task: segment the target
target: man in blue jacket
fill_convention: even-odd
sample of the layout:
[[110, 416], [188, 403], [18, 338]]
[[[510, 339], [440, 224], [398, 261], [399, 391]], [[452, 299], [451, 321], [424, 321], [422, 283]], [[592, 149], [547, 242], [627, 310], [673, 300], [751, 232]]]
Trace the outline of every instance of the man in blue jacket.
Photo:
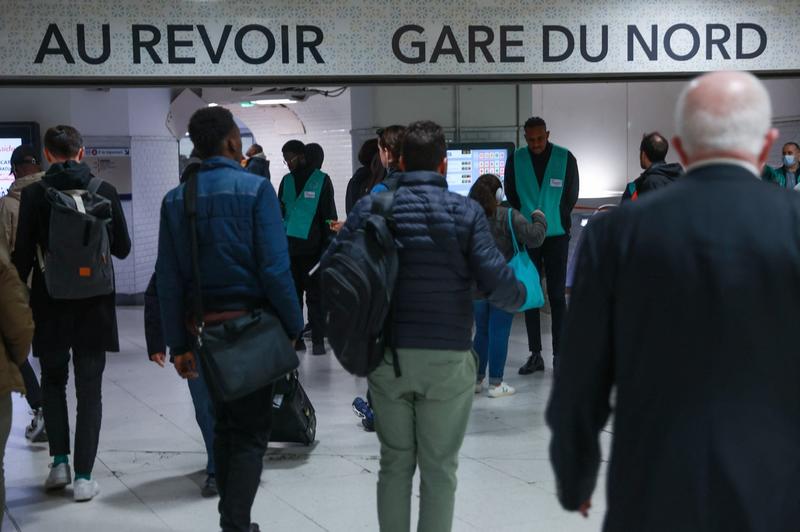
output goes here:
[[[514, 312], [525, 302], [526, 292], [496, 247], [484, 211], [475, 201], [446, 190], [446, 141], [441, 127], [431, 122], [416, 122], [408, 127], [402, 151], [393, 211], [395, 237], [399, 244], [399, 271], [395, 290], [394, 319], [390, 325], [398, 353], [401, 376], [396, 376], [390, 356], [368, 377], [375, 415], [375, 428], [381, 444], [381, 458], [378, 485], [378, 515], [381, 532], [409, 532], [413, 475], [419, 463], [421, 479], [419, 531], [451, 531], [455, 498], [458, 453], [463, 441], [472, 404], [476, 374], [476, 360], [472, 351], [473, 285], [486, 294], [495, 306]], [[371, 212], [375, 194], [360, 199], [350, 214], [338, 238], [347, 238], [348, 233], [361, 227]]]
[[[240, 132], [228, 110], [217, 107], [198, 110], [190, 120], [189, 135], [203, 163], [198, 171], [197, 228], [198, 232], [202, 298], [206, 312], [238, 311], [268, 306], [274, 309], [292, 339], [298, 338], [303, 325], [302, 317], [290, 271], [288, 247], [276, 194], [268, 181], [240, 168], [241, 144]], [[216, 426], [214, 450], [220, 499], [220, 526], [224, 532], [260, 530], [250, 522], [250, 510], [259, 484], [271, 423], [273, 388], [269, 386], [242, 398], [228, 403], [215, 399]], [[185, 324], [190, 311], [187, 304], [193, 289], [189, 226], [184, 210], [185, 184], [167, 193], [162, 205], [157, 266], [157, 284], [166, 343], [175, 357], [175, 367], [183, 378], [195, 378], [197, 362], [192, 351], [194, 341]]]

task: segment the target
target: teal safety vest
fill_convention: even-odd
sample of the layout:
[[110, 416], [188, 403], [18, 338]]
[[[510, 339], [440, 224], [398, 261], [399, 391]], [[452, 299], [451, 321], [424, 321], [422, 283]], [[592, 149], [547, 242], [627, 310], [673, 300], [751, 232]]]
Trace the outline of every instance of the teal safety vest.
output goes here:
[[560, 206], [565, 183], [568, 152], [565, 148], [553, 144], [541, 188], [535, 174], [532, 160], [527, 146], [517, 149], [514, 155], [515, 182], [523, 213], [528, 216], [538, 209], [545, 213], [547, 220], [547, 237], [566, 235], [561, 219]]
[[294, 176], [290, 173], [283, 177], [284, 186], [281, 199], [285, 209], [284, 225], [287, 236], [305, 240], [308, 238], [312, 224], [318, 208], [321, 193], [326, 175], [319, 170], [315, 170], [308, 179], [299, 196], [296, 189]]

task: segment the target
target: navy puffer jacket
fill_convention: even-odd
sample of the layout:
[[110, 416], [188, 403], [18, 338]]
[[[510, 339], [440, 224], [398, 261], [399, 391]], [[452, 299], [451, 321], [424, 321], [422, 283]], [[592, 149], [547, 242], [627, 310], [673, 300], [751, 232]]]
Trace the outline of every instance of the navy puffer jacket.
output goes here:
[[[302, 330], [303, 319], [291, 273], [287, 242], [277, 197], [271, 184], [261, 177], [243, 170], [237, 162], [223, 157], [214, 157], [204, 161], [198, 172], [197, 227], [199, 246], [199, 263], [204, 310], [209, 311], [233, 310], [269, 307], [275, 310], [290, 337], [297, 337]], [[188, 220], [184, 212], [184, 183], [166, 194], [162, 203], [157, 264], [157, 290], [164, 330], [164, 339], [172, 352], [184, 352], [192, 345], [184, 321], [190, 313], [190, 302], [194, 287]]]
[[[399, 251], [400, 268], [395, 293], [395, 330], [397, 347], [448, 350], [469, 350], [472, 346], [473, 304], [473, 290], [475, 283], [482, 292], [489, 294], [489, 300], [496, 306], [513, 312], [523, 304], [526, 297], [525, 288], [516, 279], [494, 242], [483, 209], [472, 200], [448, 191], [445, 177], [433, 172], [418, 171], [399, 174], [393, 212], [396, 225], [395, 237], [401, 247]], [[361, 199], [350, 214], [338, 238], [346, 238], [348, 233], [359, 228], [372, 209], [373, 195]], [[321, 261], [324, 268], [327, 255]]]

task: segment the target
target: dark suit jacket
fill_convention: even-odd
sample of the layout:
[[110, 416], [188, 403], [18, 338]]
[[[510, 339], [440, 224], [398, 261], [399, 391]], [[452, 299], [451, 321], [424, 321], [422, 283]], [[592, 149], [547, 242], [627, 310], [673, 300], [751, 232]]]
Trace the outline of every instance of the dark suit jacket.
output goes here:
[[557, 378], [546, 416], [552, 429], [551, 456], [563, 507], [573, 510], [590, 497], [596, 482], [601, 455], [597, 437], [609, 417], [611, 388], [616, 386], [612, 448], [608, 476], [608, 509], [605, 532], [796, 532], [800, 527], [800, 220], [800, 194], [789, 194], [760, 180], [740, 166], [721, 164], [698, 168], [663, 191], [599, 217], [587, 227], [577, 269]]

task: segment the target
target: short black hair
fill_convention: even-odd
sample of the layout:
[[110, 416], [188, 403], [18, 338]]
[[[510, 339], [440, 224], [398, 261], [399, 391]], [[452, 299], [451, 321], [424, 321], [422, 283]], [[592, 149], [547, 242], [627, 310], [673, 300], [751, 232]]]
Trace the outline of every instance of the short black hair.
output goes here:
[[402, 155], [406, 171], [416, 171], [421, 170], [436, 171], [438, 166], [446, 157], [447, 152], [445, 136], [442, 127], [431, 121], [418, 121], [409, 125], [406, 129], [402, 148]]
[[543, 127], [547, 131], [547, 125], [544, 119], [540, 117], [532, 117], [527, 119], [524, 125], [525, 130], [538, 127]]
[[190, 138], [198, 155], [202, 159], [206, 159], [222, 154], [223, 146], [225, 140], [237, 126], [232, 114], [227, 108], [219, 107], [203, 108], [195, 112], [190, 119], [188, 130]]
[[255, 154], [263, 153], [263, 148], [260, 144], [254, 143], [249, 147], [253, 149]]
[[291, 153], [301, 155], [305, 155], [305, 146], [303, 142], [299, 140], [293, 139], [285, 143], [282, 148], [282, 153]]
[[786, 143], [782, 146], [784, 147], [788, 145], [793, 145], [799, 152], [800, 150], [800, 144], [796, 143], [798, 142], [791, 141]]
[[50, 153], [57, 157], [72, 158], [76, 156], [83, 146], [84, 141], [79, 131], [73, 127], [68, 125], [58, 125], [48, 129], [44, 136], [44, 146]]
[[324, 151], [321, 145], [314, 143], [310, 143], [305, 145], [305, 151], [306, 161], [309, 166], [314, 169], [321, 169], [322, 165], [324, 161]]
[[378, 152], [378, 138], [372, 138], [364, 142], [361, 147], [358, 154], [358, 159], [362, 166], [369, 167], [374, 157]]
[[644, 135], [640, 145], [640, 151], [643, 152], [652, 163], [664, 162], [669, 149], [669, 143], [659, 132], [653, 132]]

